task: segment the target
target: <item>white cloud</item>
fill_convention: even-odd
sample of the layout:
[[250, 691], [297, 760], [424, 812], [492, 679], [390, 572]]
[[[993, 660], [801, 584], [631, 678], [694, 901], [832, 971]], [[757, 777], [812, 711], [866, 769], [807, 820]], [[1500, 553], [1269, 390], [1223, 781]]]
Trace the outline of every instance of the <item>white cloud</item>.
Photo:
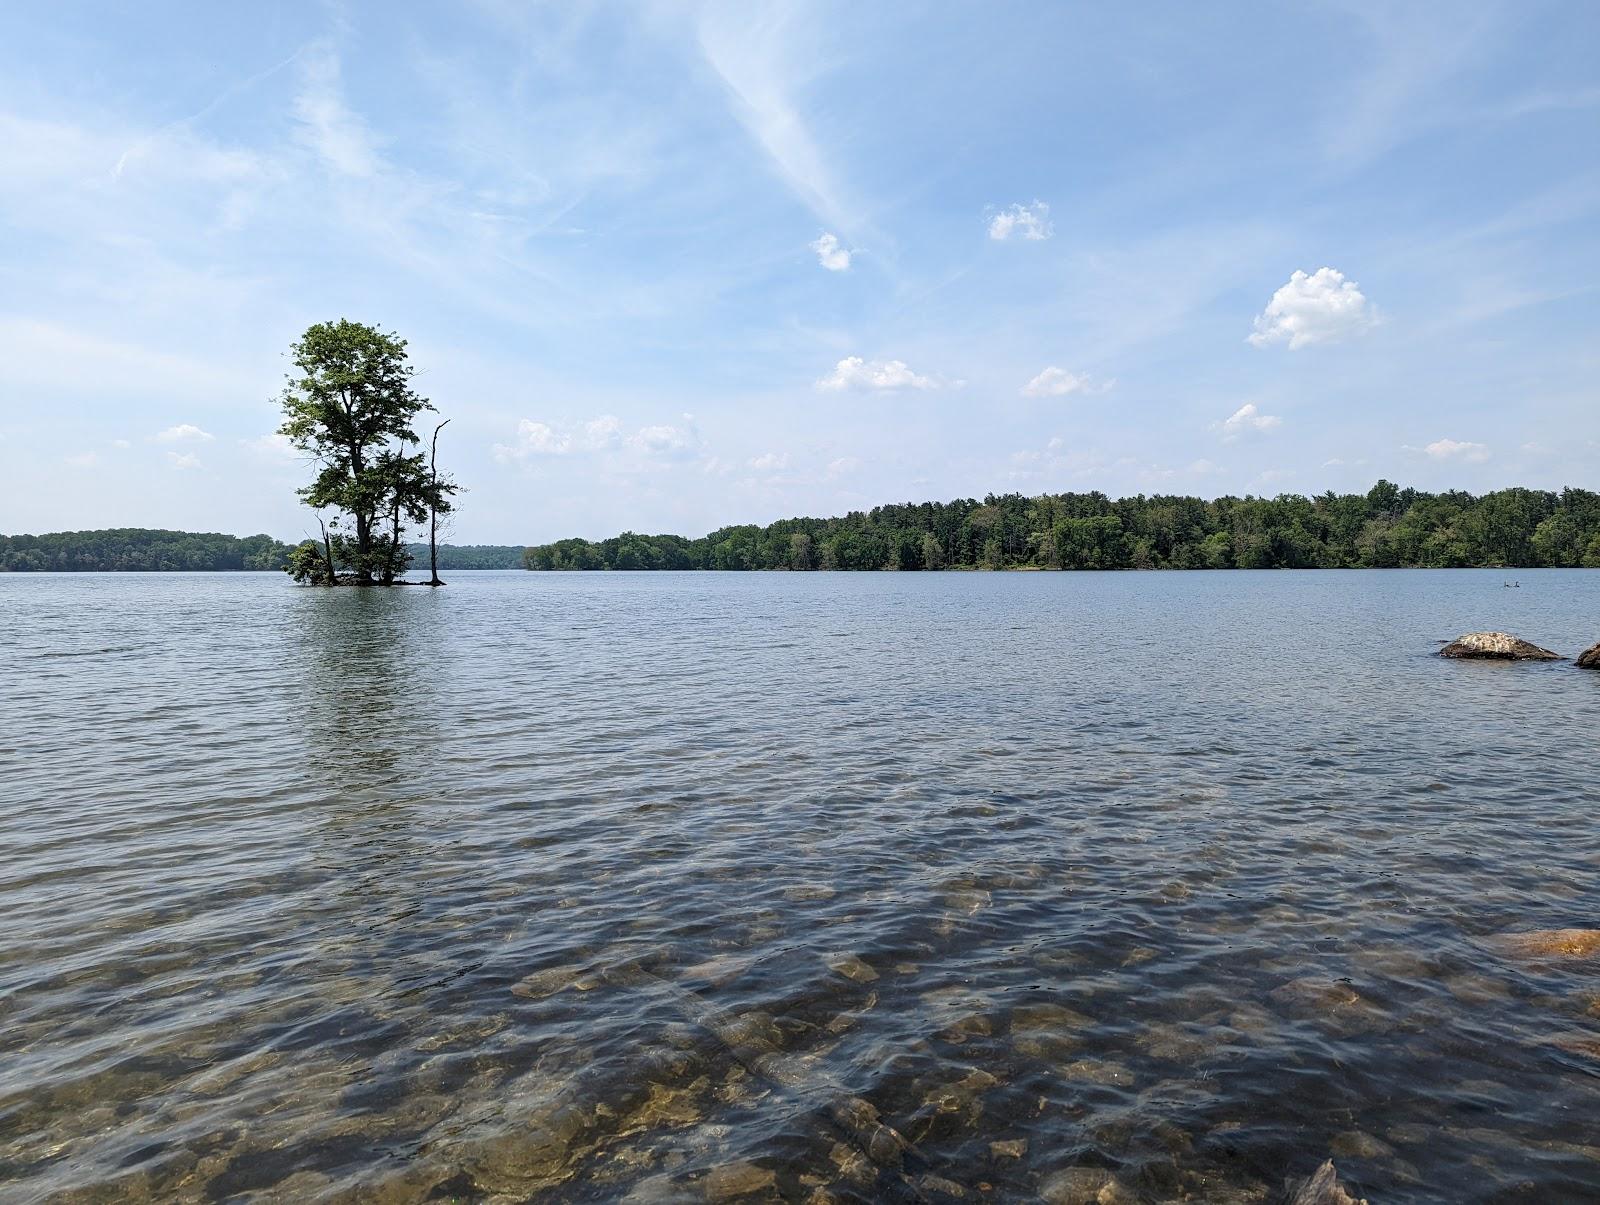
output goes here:
[[621, 438], [622, 425], [619, 419], [610, 415], [602, 415], [583, 424], [581, 434], [581, 442], [585, 450], [599, 450], [615, 446]]
[[1422, 449], [1429, 457], [1438, 460], [1459, 460], [1469, 463], [1480, 463], [1489, 459], [1489, 449], [1482, 443], [1455, 440], [1444, 438], [1427, 445]]
[[916, 374], [902, 360], [867, 361], [856, 355], [839, 361], [832, 373], [817, 382], [816, 387], [821, 390], [840, 391], [851, 389], [895, 390], [909, 388], [921, 390], [937, 389], [940, 383], [933, 378]]
[[655, 425], [642, 428], [630, 438], [629, 443], [635, 449], [654, 455], [671, 455], [690, 450], [696, 443], [693, 431], [670, 425]]
[[1049, 219], [1049, 205], [1043, 202], [1036, 200], [1029, 205], [1015, 204], [994, 214], [989, 223], [988, 233], [991, 240], [1005, 241], [1015, 233], [1025, 239], [1036, 241], [1048, 239], [1054, 234], [1053, 226]]
[[859, 468], [861, 463], [859, 458], [848, 456], [833, 459], [827, 466], [827, 472], [830, 477], [835, 477], [852, 472]]
[[548, 424], [525, 419], [518, 422], [516, 443], [512, 445], [496, 444], [493, 450], [495, 458], [503, 462], [511, 459], [521, 460], [533, 456], [549, 456], [564, 455], [571, 451], [573, 442], [570, 434], [563, 434]]
[[1309, 275], [1297, 269], [1285, 285], [1277, 290], [1262, 313], [1256, 317], [1248, 342], [1257, 348], [1284, 341], [1292, 351], [1316, 343], [1333, 343], [1359, 334], [1377, 323], [1376, 312], [1355, 281], [1349, 281], [1336, 269], [1324, 267]]
[[213, 440], [214, 436], [192, 424], [183, 423], [164, 430], [151, 437], [155, 442], [166, 443], [191, 442], [204, 442]]
[[1096, 387], [1087, 375], [1076, 374], [1055, 366], [1047, 366], [1020, 390], [1022, 396], [1037, 397], [1064, 396], [1076, 393], [1098, 393], [1107, 391], [1114, 386], [1115, 380], [1109, 380]]
[[616, 416], [603, 415], [572, 427], [558, 428], [543, 422], [524, 419], [518, 423], [516, 441], [512, 444], [496, 443], [492, 449], [493, 458], [501, 463], [524, 461], [531, 457], [562, 456], [574, 453], [602, 451], [617, 446], [621, 440], [622, 423]]
[[86, 468], [93, 467], [99, 460], [98, 454], [93, 451], [87, 451], [82, 453], [69, 455], [64, 458], [64, 462], [71, 467], [80, 468]]
[[1247, 403], [1234, 412], [1231, 416], [1219, 424], [1225, 439], [1231, 440], [1250, 430], [1267, 431], [1281, 426], [1281, 417], [1260, 413], [1258, 407], [1253, 403]]
[[786, 454], [768, 453], [761, 456], [749, 459], [747, 463], [750, 468], [759, 471], [780, 471], [788, 467], [788, 458]]
[[830, 271], [840, 272], [848, 270], [851, 264], [852, 251], [840, 243], [839, 239], [832, 233], [824, 232], [818, 239], [808, 245], [817, 254], [820, 266]]
[[198, 457], [193, 454], [173, 452], [169, 451], [166, 455], [173, 468], [180, 470], [186, 470], [200, 467], [201, 463]]

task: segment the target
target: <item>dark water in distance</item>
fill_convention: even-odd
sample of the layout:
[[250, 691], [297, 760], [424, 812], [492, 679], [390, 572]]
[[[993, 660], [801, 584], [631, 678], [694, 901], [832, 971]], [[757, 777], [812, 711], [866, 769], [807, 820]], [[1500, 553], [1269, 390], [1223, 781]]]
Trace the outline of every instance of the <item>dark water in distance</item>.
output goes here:
[[1498, 571], [821, 575], [455, 573], [445, 591], [304, 591], [275, 575], [0, 576], [0, 1199], [40, 1200], [839, 1200], [1266, 1201], [1327, 1157], [1372, 1201], [1600, 1201], [1600, 961], [1519, 959], [1494, 940], [1508, 930], [1600, 925], [1599, 674], [1556, 665], [1443, 662], [1436, 641], [1497, 627], [1571, 654], [1600, 638], [1600, 572]]

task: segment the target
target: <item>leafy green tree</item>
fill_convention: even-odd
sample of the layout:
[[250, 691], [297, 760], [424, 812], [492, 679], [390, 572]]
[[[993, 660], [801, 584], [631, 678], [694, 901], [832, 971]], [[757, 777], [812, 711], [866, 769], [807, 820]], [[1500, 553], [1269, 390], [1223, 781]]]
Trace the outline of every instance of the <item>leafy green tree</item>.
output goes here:
[[334, 580], [334, 574], [327, 559], [323, 545], [307, 538], [291, 550], [284, 568], [296, 582], [309, 585], [332, 585]]
[[418, 414], [435, 408], [411, 387], [415, 369], [407, 362], [405, 341], [378, 328], [343, 320], [313, 325], [291, 348], [294, 367], [281, 397], [285, 420], [279, 432], [318, 466], [317, 478], [298, 493], [319, 514], [330, 510], [328, 547], [335, 565], [347, 569], [356, 584], [391, 584], [411, 561], [404, 537], [406, 528], [452, 511], [456, 484], [431, 472], [413, 425]]

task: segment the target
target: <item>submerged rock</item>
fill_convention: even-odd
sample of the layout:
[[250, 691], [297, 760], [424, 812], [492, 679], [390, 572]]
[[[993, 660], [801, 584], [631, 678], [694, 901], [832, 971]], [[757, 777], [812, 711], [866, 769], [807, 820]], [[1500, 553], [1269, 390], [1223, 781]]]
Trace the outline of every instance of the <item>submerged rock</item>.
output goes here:
[[711, 1202], [729, 1201], [757, 1194], [768, 1195], [777, 1188], [777, 1178], [774, 1171], [749, 1162], [740, 1162], [716, 1168], [707, 1174], [701, 1183], [706, 1199]]
[[1358, 1200], [1350, 1196], [1339, 1183], [1332, 1159], [1324, 1162], [1289, 1198], [1289, 1205], [1367, 1205], [1365, 1198]]
[[1518, 660], [1563, 660], [1561, 655], [1506, 633], [1496, 632], [1475, 632], [1463, 635], [1440, 650], [1440, 655], [1448, 658]]
[[1536, 957], [1592, 958], [1600, 955], [1600, 929], [1586, 929], [1572, 928], [1521, 932], [1502, 935], [1498, 942], [1509, 952], [1516, 955]]
[[1040, 1187], [1039, 1198], [1049, 1205], [1123, 1205], [1136, 1201], [1137, 1197], [1107, 1169], [1096, 1167], [1072, 1167], [1051, 1175]]
[[1578, 667], [1600, 669], [1600, 643], [1596, 643], [1578, 656], [1577, 663]]

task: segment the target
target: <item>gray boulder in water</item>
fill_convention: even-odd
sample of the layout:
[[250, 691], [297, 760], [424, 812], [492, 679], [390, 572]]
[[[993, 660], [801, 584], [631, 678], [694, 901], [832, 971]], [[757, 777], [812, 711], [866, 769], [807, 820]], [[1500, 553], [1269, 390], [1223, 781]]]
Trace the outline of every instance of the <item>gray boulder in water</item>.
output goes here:
[[1564, 660], [1560, 654], [1537, 646], [1506, 633], [1496, 632], [1475, 632], [1463, 635], [1440, 650], [1440, 655], [1448, 658], [1518, 660]]
[[1578, 667], [1600, 669], [1600, 643], [1597, 643], [1578, 656], [1577, 663]]
[[1288, 1198], [1289, 1205], [1367, 1205], [1366, 1199], [1357, 1199], [1349, 1195], [1339, 1183], [1332, 1159], [1326, 1161], [1295, 1191]]

